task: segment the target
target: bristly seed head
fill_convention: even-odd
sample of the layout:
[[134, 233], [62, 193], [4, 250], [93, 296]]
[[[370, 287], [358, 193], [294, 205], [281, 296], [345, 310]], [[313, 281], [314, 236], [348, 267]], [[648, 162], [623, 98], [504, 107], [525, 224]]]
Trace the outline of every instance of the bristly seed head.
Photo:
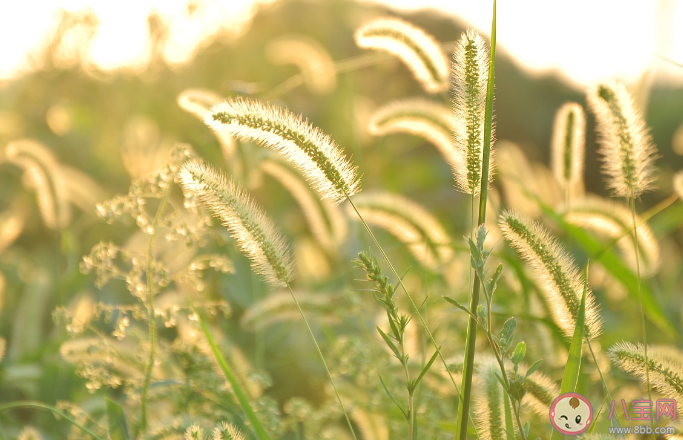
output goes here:
[[296, 166], [323, 198], [329, 198], [335, 203], [339, 203], [360, 190], [356, 167], [344, 157], [343, 151], [330, 137], [301, 118], [286, 110], [251, 99], [233, 98], [214, 106], [205, 121], [212, 129], [244, 139], [251, 139], [282, 154], [285, 159]]
[[[462, 35], [454, 51], [453, 58], [452, 79], [453, 107], [456, 123], [454, 135], [455, 144], [460, 156], [459, 165], [455, 170], [457, 187], [465, 193], [474, 195], [480, 193], [483, 155], [486, 97], [488, 80], [489, 54], [485, 41], [473, 30], [469, 30]], [[493, 172], [488, 175], [491, 180]], [[494, 137], [492, 128], [492, 144]]]
[[[543, 292], [550, 307], [555, 321], [568, 338], [572, 337], [578, 316], [585, 281], [571, 258], [554, 237], [539, 224], [507, 211], [500, 216], [500, 226], [504, 236], [523, 258], [530, 264], [541, 283]], [[601, 333], [601, 318], [592, 293], [589, 288], [586, 295], [585, 314], [585, 331], [588, 338], [595, 338]]]
[[401, 59], [412, 71], [414, 75], [422, 84], [425, 90], [430, 93], [442, 92], [448, 90], [448, 60], [435, 39], [420, 28], [397, 18], [380, 18], [371, 21], [358, 29], [355, 34], [356, 43], [359, 47], [380, 50], [391, 53]]
[[649, 190], [653, 189], [655, 177], [656, 146], [654, 145], [640, 114], [635, 108], [633, 101], [623, 85], [615, 82], [597, 84], [588, 91], [587, 100], [596, 116], [603, 167], [607, 185], [612, 192], [614, 196], [634, 198]]
[[190, 161], [184, 165], [180, 173], [180, 180], [184, 190], [195, 194], [228, 229], [237, 242], [239, 249], [252, 261], [252, 268], [264, 277], [267, 282], [274, 286], [284, 286], [293, 279], [293, 264], [287, 243], [277, 230], [273, 223], [243, 190], [208, 166], [197, 161]]
[[585, 116], [582, 107], [575, 103], [566, 103], [557, 111], [554, 124], [551, 151], [551, 160], [553, 172], [557, 180], [564, 189], [570, 188], [578, 182], [583, 176], [583, 170], [585, 151]]

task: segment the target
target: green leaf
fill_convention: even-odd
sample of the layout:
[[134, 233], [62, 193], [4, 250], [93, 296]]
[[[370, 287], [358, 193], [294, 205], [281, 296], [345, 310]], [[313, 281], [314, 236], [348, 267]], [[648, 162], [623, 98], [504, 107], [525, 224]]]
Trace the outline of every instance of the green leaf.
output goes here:
[[230, 386], [242, 409], [253, 428], [259, 440], [270, 440], [270, 437], [261, 423], [258, 417], [250, 405], [247, 397], [215, 343], [203, 318], [199, 310], [193, 307], [192, 309], [210, 346], [210, 348], [219, 366]]
[[110, 440], [132, 440], [133, 438], [129, 430], [127, 420], [124, 412], [121, 406], [108, 398], [106, 398], [106, 407], [109, 429], [109, 436]]
[[524, 377], [525, 380], [527, 378], [537, 370], [543, 361], [544, 360], [538, 360], [528, 369]]
[[408, 420], [410, 418], [409, 417], [407, 413], [396, 400], [388, 389], [381, 376], [382, 375], [378, 375], [381, 383], [385, 391], [389, 397], [399, 409]]
[[516, 324], [516, 318], [512, 317], [506, 320], [500, 334], [500, 338], [502, 343], [508, 348], [511, 343], [516, 328], [517, 322]]
[[420, 374], [416, 380], [415, 381], [415, 387], [418, 387], [417, 386], [424, 376], [428, 371], [430, 369], [438, 354], [438, 351], [436, 351], [422, 370]]
[[526, 345], [524, 341], [518, 343], [513, 353], [512, 357], [512, 361], [515, 366], [519, 364], [524, 359], [526, 352]]
[[[584, 280], [584, 288], [581, 302], [567, 361], [564, 371], [561, 387], [560, 394], [563, 394], [575, 391], [580, 371], [585, 324], [585, 305], [587, 290], [587, 276]], [[552, 431], [551, 440], [562, 439], [562, 434], [555, 430]]]
[[455, 300], [449, 297], [443, 296], [443, 299], [453, 305], [457, 308], [465, 312], [470, 316], [476, 320], [476, 316], [471, 313], [469, 309], [459, 303]]
[[402, 362], [403, 362], [403, 358], [395, 345], [391, 340], [388, 335], [386, 335], [378, 326], [377, 329], [381, 336], [397, 358]]

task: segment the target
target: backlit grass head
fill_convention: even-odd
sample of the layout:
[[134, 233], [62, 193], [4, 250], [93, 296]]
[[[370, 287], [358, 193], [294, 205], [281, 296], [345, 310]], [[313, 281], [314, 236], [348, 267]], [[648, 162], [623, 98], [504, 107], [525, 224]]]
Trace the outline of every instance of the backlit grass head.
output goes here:
[[184, 190], [196, 194], [201, 201], [228, 229], [237, 242], [239, 248], [251, 261], [253, 270], [262, 275], [267, 282], [273, 286], [283, 286], [293, 279], [293, 265], [288, 245], [273, 223], [242, 189], [226, 179], [217, 171], [197, 161], [190, 161], [183, 166], [180, 173], [180, 180]]
[[585, 149], [585, 117], [582, 107], [575, 103], [565, 103], [556, 113], [553, 130], [551, 150], [551, 162], [553, 173], [562, 187], [566, 189], [572, 188], [583, 176]]
[[298, 168], [308, 181], [323, 197], [338, 203], [360, 191], [357, 169], [345, 156], [341, 148], [327, 135], [309, 123], [300, 116], [296, 116], [287, 110], [251, 99], [233, 98], [214, 106], [205, 121], [214, 130], [226, 133], [242, 139], [251, 139], [282, 154], [284, 158]]
[[[584, 280], [570, 255], [565, 251], [557, 240], [537, 222], [526, 219], [507, 210], [501, 215], [499, 224], [506, 239], [510, 244], [532, 268], [542, 288], [543, 293], [551, 309], [554, 320], [568, 338], [572, 337], [580, 306], [584, 285]], [[585, 331], [588, 337], [593, 338], [599, 335], [601, 331], [601, 319], [592, 293], [589, 288], [586, 297], [586, 304]]]
[[600, 148], [599, 152], [602, 156], [602, 166], [608, 188], [618, 197], [637, 197], [644, 192], [652, 189], [655, 178], [655, 168], [656, 150], [645, 124], [631, 97], [624, 86], [616, 82], [604, 82], [589, 89], [587, 97], [588, 102], [596, 117]]
[[400, 58], [403, 62], [412, 72], [427, 92], [434, 93], [446, 91], [448, 87], [448, 60], [435, 39], [423, 30], [411, 24], [396, 18], [380, 18], [371, 21], [358, 29], [355, 34], [356, 43], [362, 48], [368, 48], [388, 52]]
[[488, 80], [489, 58], [489, 52], [485, 42], [476, 32], [469, 30], [461, 36], [456, 46], [453, 56], [452, 79], [453, 109], [456, 121], [454, 137], [456, 147], [461, 157], [456, 168], [456, 183], [459, 189], [468, 194], [476, 194], [480, 191], [483, 155], [486, 96]]

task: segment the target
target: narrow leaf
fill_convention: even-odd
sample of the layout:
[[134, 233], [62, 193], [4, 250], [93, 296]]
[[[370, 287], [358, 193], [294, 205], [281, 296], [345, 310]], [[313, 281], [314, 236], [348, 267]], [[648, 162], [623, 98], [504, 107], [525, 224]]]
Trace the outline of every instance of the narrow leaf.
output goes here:
[[544, 360], [538, 360], [528, 369], [526, 374], [525, 375], [525, 379], [527, 378], [535, 372], [539, 367], [543, 361]]
[[382, 375], [378, 375], [378, 376], [383, 387], [385, 391], [389, 397], [399, 409], [407, 419], [409, 418], [407, 413], [395, 399], [391, 393], [388, 389], [381, 376]]
[[270, 440], [270, 437], [265, 430], [258, 417], [250, 405], [247, 397], [215, 343], [203, 318], [199, 311], [193, 308], [193, 311], [210, 346], [212, 352], [218, 364], [226, 379], [229, 383], [234, 394], [247, 418], [251, 424], [259, 440]]
[[383, 332], [378, 326], [377, 329], [381, 336], [397, 358], [402, 361], [402, 357], [394, 343], [391, 341], [390, 337]]
[[110, 440], [132, 440], [133, 438], [129, 430], [126, 417], [122, 407], [115, 402], [107, 398], [106, 399], [106, 407], [109, 429], [109, 434]]
[[415, 387], [418, 387], [417, 386], [421, 380], [431, 367], [436, 358], [438, 354], [438, 351], [436, 351], [422, 370], [419, 376], [418, 377], [415, 381]]

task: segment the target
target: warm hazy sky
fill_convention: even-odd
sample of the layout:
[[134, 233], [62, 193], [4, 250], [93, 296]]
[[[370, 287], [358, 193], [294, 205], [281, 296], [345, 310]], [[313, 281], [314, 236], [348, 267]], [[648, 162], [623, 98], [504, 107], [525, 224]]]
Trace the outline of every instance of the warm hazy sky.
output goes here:
[[[665, 76], [682, 78], [681, 69], [675, 69], [653, 57], [654, 52], [683, 63], [683, 26], [674, 26], [683, 22], [683, 0], [499, 0], [498, 5], [498, 40], [501, 47], [532, 69], [558, 69], [578, 82], [586, 83], [598, 79], [613, 76], [634, 81], [646, 67], [653, 65]], [[25, 63], [26, 54], [39, 45], [54, 24], [55, 12], [61, 7], [74, 11], [90, 6], [98, 17], [100, 27], [87, 58], [101, 68], [113, 68], [123, 64], [133, 66], [142, 62], [149, 50], [146, 37], [146, 14], [155, 8], [171, 25], [171, 42], [166, 51], [167, 58], [180, 62], [190, 56], [194, 47], [208, 32], [212, 32], [231, 21], [239, 23], [244, 20], [253, 0], [193, 0], [199, 6], [193, 20], [186, 20], [187, 0], [25, 0], [14, 2], [0, 0], [0, 73], [0, 77], [10, 76]], [[378, 0], [384, 3], [403, 8], [433, 7], [458, 15], [483, 33], [489, 34], [492, 4], [485, 0]]]

